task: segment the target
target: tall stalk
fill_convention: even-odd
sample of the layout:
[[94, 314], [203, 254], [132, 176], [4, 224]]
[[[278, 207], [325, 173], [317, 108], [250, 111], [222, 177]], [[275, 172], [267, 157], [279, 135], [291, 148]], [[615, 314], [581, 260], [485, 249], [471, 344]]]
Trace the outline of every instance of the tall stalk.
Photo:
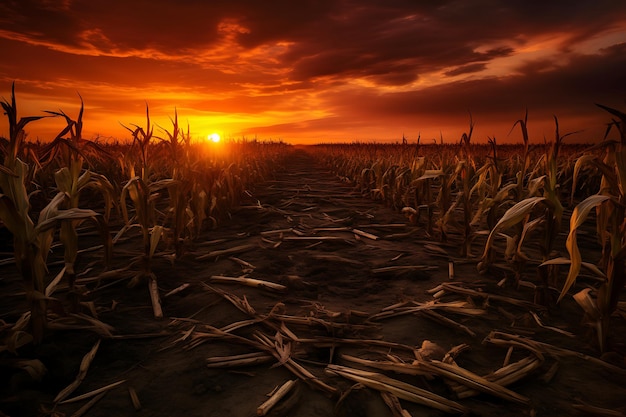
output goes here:
[[[171, 179], [152, 181], [150, 176], [151, 166], [149, 162], [148, 154], [153, 134], [153, 128], [150, 122], [149, 109], [146, 105], [146, 128], [136, 125], [134, 130], [124, 126], [131, 132], [133, 139], [133, 145], [139, 149], [140, 176], [134, 176], [134, 169], [130, 169], [131, 177], [124, 186], [120, 195], [122, 213], [126, 224], [126, 228], [130, 228], [134, 224], [139, 225], [142, 234], [143, 252], [140, 260], [141, 268], [128, 285], [132, 287], [140, 283], [144, 278], [148, 278], [148, 287], [152, 304], [154, 317], [159, 318], [163, 316], [156, 276], [152, 270], [152, 260], [158, 244], [164, 232], [164, 226], [156, 224], [155, 193], [169, 185]], [[126, 201], [129, 197], [135, 209], [135, 214], [133, 218], [129, 218]]]
[[[64, 197], [63, 209], [79, 209], [81, 194], [88, 189], [92, 189], [101, 193], [105, 202], [104, 213], [99, 218], [99, 228], [104, 241], [105, 263], [109, 262], [111, 254], [111, 240], [107, 225], [114, 198], [114, 187], [105, 176], [84, 168], [85, 160], [82, 150], [83, 148], [97, 146], [82, 137], [84, 106], [83, 98], [79, 95], [81, 104], [78, 116], [75, 121], [62, 111], [56, 112], [47, 111], [51, 115], [65, 118], [66, 126], [50, 145], [50, 155], [61, 154], [61, 166], [54, 175], [58, 193]], [[65, 274], [69, 286], [68, 297], [72, 311], [77, 311], [79, 307], [80, 297], [75, 284], [76, 278], [75, 266], [78, 252], [78, 237], [77, 228], [83, 220], [62, 221], [59, 236], [64, 248]]]
[[[600, 264], [602, 271], [602, 282], [597, 289], [585, 288], [574, 295], [575, 301], [582, 307], [596, 334], [600, 349], [604, 351], [606, 346], [610, 317], [617, 307], [620, 294], [626, 283], [626, 113], [601, 105], [597, 105], [618, 118], [610, 124], [601, 147], [605, 148], [605, 158], [582, 158], [581, 163], [589, 163], [596, 167], [602, 174], [600, 189], [597, 194], [588, 197], [575, 207], [570, 220], [570, 230], [566, 244], [570, 259], [552, 261], [556, 263], [568, 263], [570, 267], [559, 297], [559, 301], [564, 297], [575, 282], [584, 263], [577, 242], [577, 231], [584, 223], [591, 211], [595, 209], [598, 237], [602, 246], [602, 258]], [[619, 140], [615, 141], [606, 139], [612, 127], [619, 131]]]
[[49, 299], [46, 295], [47, 260], [58, 223], [71, 222], [92, 219], [101, 224], [99, 214], [93, 211], [76, 208], [63, 209], [65, 194], [59, 193], [40, 211], [36, 224], [31, 215], [30, 195], [27, 190], [29, 173], [33, 168], [20, 159], [20, 151], [24, 144], [25, 138], [24, 128], [28, 123], [41, 119], [44, 115], [17, 119], [17, 108], [13, 83], [11, 102], [5, 100], [1, 103], [9, 122], [10, 132], [9, 148], [5, 155], [0, 173], [0, 218], [13, 236], [14, 250], [17, 269], [21, 275], [27, 298], [30, 305], [30, 327], [34, 343], [40, 343], [43, 339], [47, 324], [47, 303]]

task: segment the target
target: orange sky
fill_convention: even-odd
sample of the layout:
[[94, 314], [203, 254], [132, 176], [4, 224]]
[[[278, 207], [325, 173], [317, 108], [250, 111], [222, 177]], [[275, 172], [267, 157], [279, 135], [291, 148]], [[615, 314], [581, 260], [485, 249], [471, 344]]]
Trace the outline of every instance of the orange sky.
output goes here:
[[[508, 136], [512, 124], [527, 111], [533, 141], [554, 138], [553, 114], [558, 117], [562, 133], [585, 129], [572, 138], [597, 141], [611, 117], [595, 106], [596, 102], [626, 110], [626, 2], [613, 0], [500, 1], [496, 0], [334, 0], [274, 1], [240, 0], [218, 1], [182, 0], [176, 2], [161, 0], [5, 0], [0, 3], [0, 94], [8, 101], [14, 80], [20, 116], [39, 115], [44, 110], [63, 111], [75, 118], [79, 110], [78, 92], [85, 101], [84, 137], [130, 137], [121, 125], [144, 124], [146, 102], [155, 122], [168, 129], [176, 108], [181, 122], [190, 125], [192, 135], [199, 138], [216, 131], [226, 137], [282, 140], [291, 143], [314, 143], [336, 141], [398, 141], [405, 135], [409, 141], [432, 142], [442, 134], [445, 142], [456, 142], [468, 128], [470, 111], [476, 126], [474, 139], [481, 142], [494, 135], [499, 142], [520, 140], [518, 130]], [[30, 138], [52, 139], [65, 126], [61, 118], [32, 123], [27, 129]], [[0, 136], [9, 134], [5, 116], [0, 123]]]

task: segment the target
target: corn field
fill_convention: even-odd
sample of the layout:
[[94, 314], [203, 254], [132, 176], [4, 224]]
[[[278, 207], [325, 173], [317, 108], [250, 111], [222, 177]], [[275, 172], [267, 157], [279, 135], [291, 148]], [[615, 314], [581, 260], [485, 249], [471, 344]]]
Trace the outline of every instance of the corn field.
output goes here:
[[[460, 243], [460, 255], [466, 257], [477, 255], [477, 269], [482, 273], [495, 268], [514, 271], [515, 286], [519, 286], [522, 272], [531, 265], [538, 270], [535, 301], [547, 305], [560, 301], [569, 292], [583, 266], [603, 282], [598, 288], [586, 288], [572, 295], [594, 327], [600, 348], [604, 349], [609, 319], [618, 307], [620, 293], [624, 286], [624, 256], [626, 252], [626, 221], [623, 210], [626, 173], [626, 114], [611, 108], [600, 106], [618, 119], [609, 124], [605, 140], [594, 146], [566, 145], [555, 117], [555, 136], [552, 143], [530, 146], [527, 130], [527, 117], [516, 122], [521, 132], [522, 144], [498, 146], [495, 138], [489, 138], [488, 144], [471, 144], [472, 124], [457, 145], [425, 145], [404, 143], [400, 145], [355, 144], [351, 145], [319, 145], [315, 152], [344, 180], [355, 184], [361, 193], [394, 209], [402, 211], [410, 222], [424, 227], [432, 237], [445, 243], [453, 234]], [[577, 230], [595, 219], [601, 260], [583, 260], [576, 242]], [[555, 245], [560, 232], [568, 233], [565, 245], [567, 256], [553, 257], [560, 250]], [[481, 255], [472, 253], [473, 242], [484, 236]], [[557, 273], [559, 264], [566, 266], [568, 271], [565, 279]], [[607, 139], [612, 128], [617, 131], [618, 139]], [[562, 224], [569, 219], [569, 230]], [[507, 262], [496, 262], [497, 255]]]
[[[176, 114], [170, 128], [163, 128], [164, 137], [156, 136], [147, 107], [145, 125], [128, 128], [133, 139], [131, 144], [100, 144], [82, 138], [83, 105], [75, 120], [62, 112], [47, 112], [48, 116], [18, 117], [14, 89], [10, 100], [2, 103], [10, 128], [10, 137], [2, 143], [3, 156], [0, 209], [2, 224], [13, 238], [14, 261], [23, 279], [30, 310], [23, 319], [29, 323], [28, 339], [40, 344], [46, 328], [55, 323], [48, 323], [46, 305], [59, 282], [68, 282], [69, 311], [77, 312], [81, 298], [75, 287], [76, 272], [74, 267], [78, 253], [78, 232], [83, 223], [91, 221], [102, 236], [102, 263], [105, 268], [110, 260], [113, 244], [130, 235], [140, 233], [143, 251], [125, 270], [107, 271], [107, 274], [131, 274], [130, 286], [148, 282], [155, 317], [162, 317], [156, 278], [151, 271], [151, 261], [160, 243], [173, 251], [173, 257], [182, 257], [187, 243], [223, 219], [236, 204], [247, 186], [264, 178], [284, 154], [285, 144], [231, 143], [219, 151], [202, 149], [201, 145], [191, 143], [190, 133], [180, 128]], [[45, 117], [63, 117], [68, 125], [47, 145], [34, 145], [25, 140], [25, 125]], [[55, 239], [64, 247], [64, 268], [53, 280], [49, 280], [47, 258]], [[121, 226], [113, 237], [110, 232], [114, 226]], [[98, 207], [94, 209], [80, 208], [86, 204]]]
[[[422, 312], [472, 336], [471, 328], [440, 316], [434, 309], [478, 318], [502, 298], [469, 288], [472, 282], [490, 282], [491, 288], [507, 290], [510, 303], [539, 320], [534, 311], [573, 313], [583, 325], [571, 337], [586, 338], [595, 356], [624, 350], [623, 322], [626, 317], [624, 290], [626, 279], [626, 113], [600, 105], [607, 116], [607, 134], [592, 145], [571, 145], [555, 117], [553, 140], [537, 144], [528, 137], [528, 115], [512, 124], [510, 137], [519, 136], [518, 144], [499, 144], [495, 138], [474, 139], [472, 123], [456, 144], [380, 143], [323, 144], [306, 147], [306, 151], [283, 142], [231, 141], [217, 145], [193, 142], [190, 126], [181, 126], [176, 110], [167, 127], [155, 126], [147, 106], [144, 120], [126, 124], [129, 142], [104, 142], [83, 138], [83, 102], [77, 116], [54, 110], [38, 116], [20, 116], [13, 86], [10, 99], [2, 102], [10, 137], [1, 139], [0, 200], [1, 269], [21, 280], [19, 297], [4, 292], [5, 307], [0, 318], [0, 360], [7, 369], [18, 370], [41, 382], [48, 371], [36, 352], [64, 334], [92, 335], [98, 340], [82, 359], [76, 379], [65, 387], [55, 387], [54, 398], [38, 407], [39, 415], [66, 415], [60, 410], [82, 383], [102, 341], [176, 336], [162, 350], [184, 345], [185, 351], [217, 339], [231, 346], [252, 346], [259, 352], [208, 359], [207, 368], [250, 366], [274, 361], [297, 377], [280, 388], [281, 395], [256, 409], [263, 414], [303, 380], [310, 389], [343, 401], [349, 392], [311, 373], [298, 362], [297, 345], [330, 348], [331, 359], [324, 371], [328, 377], [346, 379], [380, 393], [393, 416], [411, 415], [398, 400], [413, 402], [442, 413], [463, 414], [473, 409], [459, 400], [483, 393], [526, 407], [531, 400], [506, 388], [545, 365], [544, 355], [564, 355], [527, 338], [494, 330], [482, 342], [509, 348], [523, 350], [531, 355], [484, 377], [465, 370], [452, 359], [430, 360], [424, 350], [362, 336], [369, 324], [391, 317]], [[286, 246], [300, 244], [317, 263], [364, 269], [364, 263], [336, 252], [312, 252], [323, 245], [385, 240], [367, 227], [408, 231], [386, 235], [389, 242], [399, 237], [444, 255], [447, 280], [428, 292], [433, 299], [425, 303], [404, 301], [375, 312], [332, 312], [320, 305], [321, 295], [313, 296], [302, 316], [286, 315], [286, 308], [312, 291], [299, 270], [287, 268], [294, 260], [273, 252], [265, 258], [279, 279], [253, 278], [258, 268], [238, 256], [259, 249], [279, 251]], [[216, 267], [222, 259], [235, 263], [243, 272], [235, 277], [218, 270], [196, 290], [217, 297], [189, 318], [174, 317], [166, 302], [199, 284], [174, 285], [163, 271], [186, 267], [190, 262], [215, 262], [192, 271]], [[341, 354], [344, 361], [371, 368], [444, 379], [457, 400], [450, 400], [380, 374], [333, 363], [333, 349], [358, 343], [417, 354], [417, 360], [389, 354], [383, 362]], [[134, 337], [118, 334], [101, 312], [113, 313], [118, 302], [129, 294], [139, 294], [155, 323], [171, 320], [156, 333], [138, 332]], [[347, 219], [326, 210], [322, 215], [331, 225], [313, 227], [316, 203], [354, 197], [397, 214], [404, 222], [376, 224], [368, 208]], [[215, 283], [240, 285], [280, 295], [267, 315], [257, 312], [245, 296], [223, 291]], [[235, 307], [245, 318], [225, 326], [198, 321], [199, 313], [219, 301]], [[299, 187], [281, 185], [277, 175], [291, 163], [303, 170], [314, 163], [332, 178], [309, 178]], [[65, 127], [46, 143], [27, 140], [28, 126], [48, 117], [64, 119]], [[259, 217], [236, 237], [259, 237], [258, 243], [234, 245], [214, 237], [217, 229], [244, 222], [248, 211]], [[367, 272], [375, 277], [437, 269], [425, 265], [374, 266]], [[125, 383], [123, 379], [75, 401], [92, 398], [85, 412], [108, 392]], [[286, 326], [320, 326], [329, 335], [296, 335]], [[253, 191], [263, 186], [281, 205], [264, 204]], [[316, 196], [316, 187], [328, 180], [337, 195]], [[289, 228], [268, 229], [273, 215], [288, 221]], [[135, 410], [143, 408], [134, 386], [127, 388]], [[235, 331], [255, 325], [270, 331], [241, 335]], [[460, 265], [465, 265], [467, 287], [456, 281]], [[104, 292], [113, 296], [110, 307], [101, 302]], [[298, 198], [314, 198], [315, 203], [299, 206]], [[292, 284], [300, 293], [288, 302]], [[578, 410], [592, 412], [595, 408], [580, 403]], [[445, 301], [452, 293], [466, 299]], [[330, 281], [342, 273], [329, 273]], [[533, 416], [535, 408], [523, 408]]]

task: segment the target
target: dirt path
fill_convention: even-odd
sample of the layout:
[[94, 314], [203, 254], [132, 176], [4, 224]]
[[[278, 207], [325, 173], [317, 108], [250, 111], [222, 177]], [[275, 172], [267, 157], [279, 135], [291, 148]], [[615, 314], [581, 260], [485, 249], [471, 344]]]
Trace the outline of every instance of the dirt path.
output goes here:
[[[362, 197], [301, 149], [296, 149], [283, 169], [251, 192], [231, 219], [207, 234], [187, 256], [173, 264], [161, 257], [155, 267], [162, 295], [186, 283], [191, 285], [180, 293], [162, 298], [166, 319], [153, 320], [146, 287], [127, 289], [121, 284], [94, 290], [92, 296], [99, 310], [99, 319], [115, 327], [115, 338], [103, 340], [95, 359], [76, 395], [123, 379], [127, 382], [112, 390], [88, 411], [87, 416], [135, 415], [140, 416], [252, 416], [275, 387], [296, 376], [274, 361], [230, 369], [207, 367], [207, 358], [258, 352], [258, 337], [274, 337], [282, 322], [302, 343], [284, 342], [291, 350], [291, 358], [338, 392], [334, 396], [315, 387], [315, 381], [299, 382], [294, 392], [272, 415], [309, 416], [392, 416], [377, 390], [355, 386], [349, 380], [324, 372], [329, 362], [366, 369], [345, 359], [344, 354], [386, 362], [392, 357], [410, 363], [416, 356], [400, 346], [420, 348], [425, 340], [435, 343], [442, 353], [465, 343], [469, 347], [455, 358], [458, 365], [482, 376], [502, 367], [508, 348], [482, 342], [494, 329], [524, 337], [596, 356], [573, 302], [549, 312], [531, 304], [532, 292], [496, 287], [497, 278], [477, 275], [474, 262], [457, 259], [455, 241], [444, 247], [419, 228], [410, 226], [402, 215]], [[474, 415], [576, 415], [572, 403], [617, 409], [625, 398], [624, 373], [580, 358], [547, 356], [532, 374], [508, 388], [529, 399], [527, 403], [510, 402], [487, 393], [457, 401]], [[68, 332], [56, 335], [37, 351], [49, 368], [51, 375], [41, 387], [11, 378], [8, 397], [0, 403], [0, 409], [8, 415], [27, 415], [38, 402], [49, 407], [54, 396], [75, 378], [80, 360], [99, 337], [85, 332]], [[387, 307], [405, 301], [404, 308], [435, 301], [429, 290], [448, 280], [448, 262], [454, 259], [457, 287], [513, 298], [529, 304], [521, 307], [503, 301], [449, 292], [440, 302], [470, 302], [464, 306], [485, 312], [476, 317], [451, 310], [437, 310], [439, 315], [416, 312], [385, 318], [372, 317]], [[392, 377], [454, 400], [456, 396], [442, 379], [383, 372]], [[242, 276], [286, 285], [286, 292], [213, 282], [212, 276]], [[402, 400], [402, 406], [414, 416], [438, 416], [446, 413]], [[528, 310], [532, 310], [543, 323], [574, 333], [574, 338], [539, 326]], [[69, 416], [84, 403], [60, 405], [56, 410]], [[118, 247], [116, 260], [122, 265], [133, 252]], [[136, 392], [142, 407], [135, 412], [128, 388]], [[528, 350], [514, 349], [511, 362], [528, 356]], [[234, 305], [244, 299], [254, 311], [243, 312]], [[623, 353], [611, 357], [623, 366]], [[242, 325], [237, 330], [228, 327], [234, 322]], [[430, 359], [443, 359], [436, 351]], [[339, 401], [340, 392], [348, 393]], [[232, 253], [215, 252], [233, 249]]]

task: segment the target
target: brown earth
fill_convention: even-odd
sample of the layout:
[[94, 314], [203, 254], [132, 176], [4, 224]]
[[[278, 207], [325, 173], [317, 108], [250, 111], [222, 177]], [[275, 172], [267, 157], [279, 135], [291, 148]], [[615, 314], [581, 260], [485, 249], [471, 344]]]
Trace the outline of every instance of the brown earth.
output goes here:
[[[127, 289], [127, 281], [109, 278], [94, 282], [88, 272], [81, 277], [101, 321], [114, 327], [113, 337], [104, 337], [83, 382], [69, 398], [124, 379], [86, 412], [86, 416], [253, 416], [273, 389], [296, 376], [277, 360], [234, 368], [207, 368], [207, 358], [262, 351], [257, 337], [273, 339], [283, 322], [283, 343], [291, 348], [291, 358], [337, 392], [326, 393], [311, 381], [300, 381], [270, 416], [393, 416], [378, 391], [324, 371], [329, 363], [376, 371], [458, 402], [471, 415], [532, 416], [601, 415], [579, 409], [582, 404], [626, 413], [625, 324], [623, 317], [612, 317], [609, 352], [600, 358], [593, 334], [582, 322], [582, 312], [569, 296], [561, 305], [545, 309], [533, 303], [535, 293], [527, 287], [513, 288], [513, 273], [502, 268], [481, 276], [476, 271], [476, 260], [458, 257], [459, 240], [454, 234], [446, 245], [426, 234], [423, 227], [409, 225], [403, 215], [361, 196], [299, 148], [275, 177], [254, 188], [232, 218], [200, 238], [184, 257], [173, 263], [159, 255], [153, 264], [163, 299], [164, 319], [153, 319], [147, 285]], [[494, 329], [582, 354], [573, 356], [543, 347], [540, 367], [508, 388], [529, 401], [513, 402], [485, 392], [459, 401], [445, 378], [379, 371], [348, 361], [344, 355], [379, 361], [412, 361], [425, 340], [435, 343], [440, 351], [425, 359], [439, 359], [454, 346], [469, 345], [455, 357], [456, 365], [482, 376], [502, 367], [509, 347], [484, 340]], [[19, 349], [20, 358], [40, 358], [48, 372], [40, 383], [8, 366], [14, 356], [1, 353], [0, 408], [7, 416], [72, 415], [88, 400], [54, 406], [53, 398], [77, 377], [81, 359], [101, 336], [87, 330], [54, 330], [40, 346]], [[435, 301], [429, 290], [451, 281], [448, 275], [449, 260], [455, 263], [454, 287], [481, 292], [470, 296], [448, 290], [439, 303], [465, 301], [485, 313], [474, 317], [452, 309], [416, 311], [387, 318], [371, 317], [388, 307], [404, 301], [407, 308]], [[14, 265], [0, 266], [1, 317], [7, 323], [15, 322], [25, 307]], [[211, 276], [244, 276], [286, 285], [286, 292], [213, 282]], [[114, 267], [126, 266], [137, 253], [139, 241], [131, 238], [115, 247]], [[438, 416], [446, 413], [401, 399], [401, 406], [414, 416]], [[510, 362], [535, 355], [520, 345], [513, 350]], [[536, 264], [528, 263], [523, 280], [537, 283]], [[85, 252], [80, 259], [83, 270], [102, 255]], [[227, 299], [246, 300], [255, 311], [243, 312]], [[215, 251], [238, 247], [232, 254], [197, 258]], [[579, 240], [590, 247], [584, 256], [594, 256], [593, 238]], [[135, 391], [142, 407], [136, 411], [128, 390]], [[226, 325], [255, 318], [239, 329], [229, 330]], [[484, 236], [475, 241], [474, 255], [481, 255]], [[191, 286], [172, 296], [163, 295], [185, 283]], [[594, 283], [582, 277], [577, 286]], [[405, 270], [382, 269], [405, 265]], [[497, 295], [510, 298], [485, 297], [478, 294]], [[540, 328], [532, 313], [546, 326]], [[503, 286], [495, 285], [508, 276]], [[291, 331], [299, 341], [290, 340]], [[394, 312], [405, 312], [400, 305]]]

